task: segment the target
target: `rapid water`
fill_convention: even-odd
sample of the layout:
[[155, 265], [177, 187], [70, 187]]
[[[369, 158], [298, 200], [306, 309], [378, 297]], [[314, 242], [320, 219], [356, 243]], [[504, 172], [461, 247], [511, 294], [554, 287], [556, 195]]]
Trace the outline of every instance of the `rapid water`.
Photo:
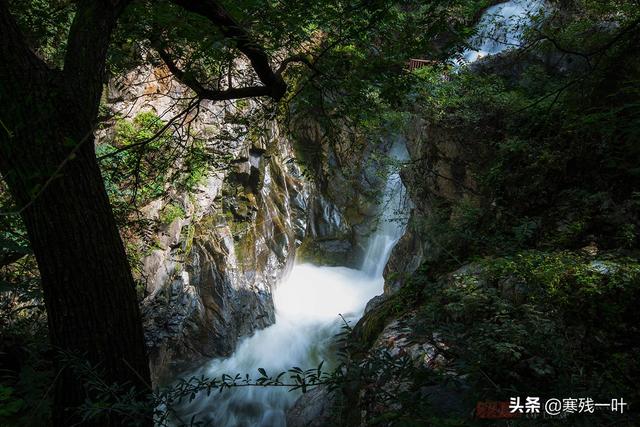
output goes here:
[[[343, 267], [332, 267], [303, 264], [294, 266], [289, 276], [278, 285], [274, 292], [276, 319], [274, 324], [242, 340], [231, 357], [213, 360], [192, 375], [218, 378], [222, 375], [248, 374], [254, 379], [259, 377], [258, 368], [264, 368], [270, 377], [296, 366], [305, 369], [315, 368], [322, 360], [326, 369], [330, 369], [335, 355], [335, 335], [340, 332], [343, 322], [339, 315], [352, 323], [361, 317], [367, 302], [382, 292], [384, 283], [382, 274], [393, 248], [404, 233], [411, 205], [399, 174], [397, 164], [409, 158], [405, 145], [400, 140], [392, 144], [388, 154], [392, 164], [386, 171], [387, 179], [379, 206], [377, 227], [369, 240], [361, 268], [357, 270]], [[209, 395], [202, 393], [191, 402], [175, 409], [178, 415], [173, 421], [174, 425], [190, 425], [192, 419], [206, 426], [225, 427], [286, 427], [286, 411], [299, 396], [300, 392], [289, 392], [286, 387], [240, 387]], [[468, 42], [473, 48], [465, 51], [455, 65], [461, 65], [520, 45], [524, 28], [532, 24], [533, 16], [540, 12], [544, 4], [542, 0], [512, 0], [488, 8], [478, 23], [479, 32]]]
[[393, 248], [404, 233], [409, 217], [410, 203], [400, 176], [399, 165], [410, 159], [404, 141], [397, 140], [391, 147], [388, 153], [391, 163], [387, 172], [387, 178], [380, 207], [379, 217], [377, 227], [370, 239], [361, 269], [372, 277], [381, 277]]
[[544, 0], [512, 0], [507, 2], [497, 4], [486, 9], [477, 25], [478, 32], [469, 40], [469, 45], [473, 47], [462, 52], [462, 61], [457, 61], [458, 65], [462, 63], [471, 63], [482, 57], [499, 53], [510, 48], [521, 47], [524, 29], [532, 25], [533, 18], [543, 10]]
[[[393, 248], [404, 232], [407, 218], [405, 190], [396, 167], [390, 166], [380, 206], [380, 218], [375, 233], [371, 236], [363, 265], [360, 270], [304, 264], [294, 266], [290, 274], [274, 291], [276, 320], [274, 324], [241, 341], [231, 357], [213, 360], [193, 375], [219, 378], [223, 374], [259, 377], [258, 368], [264, 369], [272, 377], [293, 367], [308, 369], [315, 368], [324, 360], [324, 370], [330, 369], [335, 356], [335, 338], [344, 324], [339, 314], [352, 324], [361, 317], [367, 302], [382, 292], [384, 283], [382, 272]], [[175, 410], [180, 417], [174, 421], [175, 425], [189, 425], [193, 417], [207, 426], [226, 427], [286, 427], [286, 411], [301, 394], [288, 391], [287, 387], [240, 387], [212, 393], [208, 398], [203, 392], [191, 402]], [[397, 161], [409, 158], [403, 142], [396, 142], [391, 148], [389, 156]]]

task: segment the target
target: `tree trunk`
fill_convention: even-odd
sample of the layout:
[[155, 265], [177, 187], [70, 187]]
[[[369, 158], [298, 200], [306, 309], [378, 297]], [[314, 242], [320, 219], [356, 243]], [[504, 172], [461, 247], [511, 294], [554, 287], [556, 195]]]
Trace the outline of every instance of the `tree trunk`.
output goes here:
[[[105, 189], [95, 154], [93, 133], [103, 81], [105, 56], [111, 31], [125, 2], [84, 0], [80, 3], [72, 26], [64, 71], [51, 69], [30, 51], [8, 9], [5, 0], [0, 0], [0, 154], [0, 172], [7, 183], [27, 228], [28, 236], [39, 267], [48, 319], [50, 342], [54, 348], [85, 362], [104, 384], [133, 387], [143, 394], [149, 392], [150, 378], [139, 309], [132, 275]], [[105, 412], [104, 417], [82, 423], [76, 408], [96, 390], [77, 364], [59, 361], [54, 390], [53, 421], [54, 426], [86, 425], [91, 426], [121, 426], [130, 424], [129, 414]], [[152, 426], [152, 419], [145, 414], [138, 420], [140, 425]]]
[[[95, 156], [93, 132], [104, 81], [106, 58], [111, 34], [120, 15], [131, 0], [78, 0], [66, 47], [64, 65], [61, 70], [51, 68], [31, 50], [10, 12], [7, 0], [0, 0], [0, 172], [5, 179], [24, 220], [40, 271], [52, 346], [85, 359], [107, 385], [126, 384], [148, 392], [150, 378], [140, 315], [132, 276]], [[176, 4], [205, 17], [236, 43], [237, 48], [246, 55], [264, 85], [220, 91], [202, 90], [199, 94], [205, 98], [218, 99], [268, 95], [279, 100], [287, 89], [280, 72], [271, 70], [268, 56], [215, 0], [192, 2], [173, 0]], [[61, 366], [55, 386], [54, 421], [55, 426], [79, 425], [75, 410], [92, 390], [89, 383], [69, 367]], [[119, 426], [127, 424], [126, 414], [110, 414], [107, 420], [92, 420], [84, 425]], [[152, 419], [144, 416], [141, 425], [152, 425]], [[185, 74], [175, 66], [178, 76]]]
[[[20, 145], [31, 147], [30, 153], [21, 156], [13, 149], [12, 168], [8, 167], [8, 158], [3, 155], [0, 166], [20, 206], [27, 206], [22, 214], [39, 267], [47, 312], [50, 340], [53, 347], [89, 363], [96, 375], [107, 384], [134, 386], [141, 392], [149, 388], [150, 378], [141, 322], [133, 280], [120, 236], [112, 212], [95, 156], [92, 135], [80, 142], [81, 146], [72, 154], [65, 150], [71, 157], [40, 193], [23, 194], [20, 189], [30, 176], [41, 171], [54, 171], [65, 159], [54, 149], [42, 150], [36, 156], [34, 147], [61, 146], [50, 140], [49, 144], [34, 142], [46, 135], [49, 129], [33, 127], [31, 138], [20, 138]], [[54, 405], [54, 426], [70, 426], [78, 421], [75, 410], [92, 390], [91, 379], [73, 364], [59, 363], [60, 373], [55, 384]], [[119, 426], [124, 424], [122, 416], [110, 415], [106, 418], [85, 425]]]
[[[82, 139], [67, 136], [49, 122], [43, 127], [31, 125], [29, 132], [14, 135], [15, 144], [3, 147], [0, 166], [19, 206], [27, 206], [22, 214], [39, 267], [47, 312], [51, 345], [58, 349], [88, 361], [100, 378], [108, 384], [134, 385], [141, 391], [149, 388], [150, 377], [134, 283], [123, 245], [111, 209], [94, 152], [93, 134], [84, 135]], [[84, 401], [91, 388], [90, 379], [83, 376], [72, 364], [62, 367], [55, 385], [54, 412], [54, 426], [70, 426], [79, 420], [73, 410]], [[122, 416], [110, 415], [107, 419], [86, 425], [124, 425]], [[61, 149], [64, 140], [71, 141], [66, 149]], [[35, 175], [38, 185], [29, 185]], [[69, 116], [66, 123], [75, 123]]]

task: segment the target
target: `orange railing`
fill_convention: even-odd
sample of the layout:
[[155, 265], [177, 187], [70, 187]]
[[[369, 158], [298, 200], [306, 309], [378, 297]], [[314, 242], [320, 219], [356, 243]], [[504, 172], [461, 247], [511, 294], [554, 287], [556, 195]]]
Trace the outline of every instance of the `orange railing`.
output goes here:
[[[431, 65], [436, 65], [440, 63], [436, 60], [416, 59], [411, 58], [407, 64], [407, 68], [410, 72], [416, 69]], [[451, 77], [448, 71], [445, 66], [442, 70], [441, 77], [443, 81], [450, 81]]]
[[409, 71], [412, 71], [418, 68], [420, 68], [428, 65], [432, 65], [436, 64], [437, 61], [432, 60], [418, 59], [409, 59], [408, 66]]

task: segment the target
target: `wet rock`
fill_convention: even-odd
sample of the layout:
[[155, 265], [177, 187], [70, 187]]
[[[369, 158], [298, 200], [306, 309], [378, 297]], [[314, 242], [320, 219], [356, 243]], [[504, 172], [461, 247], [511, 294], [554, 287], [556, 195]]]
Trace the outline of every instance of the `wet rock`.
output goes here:
[[331, 417], [335, 403], [335, 395], [325, 386], [318, 386], [303, 394], [287, 412], [287, 427], [326, 427], [332, 425], [332, 421]]
[[410, 276], [415, 272], [422, 262], [424, 254], [425, 246], [423, 241], [414, 229], [413, 225], [409, 224], [405, 233], [395, 246], [388, 261], [383, 274], [385, 279], [384, 288], [385, 295], [389, 296], [394, 294], [402, 288]]
[[[213, 213], [203, 216], [197, 223], [188, 225], [194, 229], [190, 243], [160, 258], [148, 266], [152, 274], [155, 266], [162, 272], [170, 256], [178, 258], [174, 265], [183, 272], [167, 271], [155, 280], [158, 291], [146, 298], [143, 304], [146, 331], [151, 348], [152, 367], [156, 378], [161, 378], [180, 367], [187, 367], [206, 358], [230, 355], [239, 339], [271, 324], [275, 321], [271, 289], [292, 265], [295, 255], [296, 241], [292, 223], [304, 212], [290, 210], [289, 201], [302, 186], [288, 187], [296, 178], [264, 181], [259, 192], [238, 183], [234, 177], [232, 183], [225, 183], [217, 188], [234, 187], [233, 195], [227, 195], [221, 207], [211, 206]], [[265, 166], [264, 178], [284, 173], [276, 161]], [[173, 284], [169, 289], [166, 284], [169, 277], [175, 277]], [[191, 249], [185, 254], [188, 245]]]
[[[191, 190], [171, 188], [167, 199], [154, 200], [141, 209], [147, 221], [157, 224], [137, 241], [131, 240], [142, 257], [137, 279], [146, 288], [141, 307], [153, 378], [156, 383], [168, 379], [177, 372], [207, 358], [228, 355], [241, 338], [275, 321], [271, 288], [292, 266], [296, 249], [306, 234], [308, 199], [311, 193], [297, 165], [289, 160], [295, 157], [289, 140], [281, 134], [275, 121], [265, 123], [259, 136], [248, 139], [246, 126], [232, 118], [251, 113], [258, 104], [240, 105], [202, 101], [198, 116], [190, 120], [190, 132], [198, 136], [207, 152], [228, 154], [228, 168], [212, 164], [199, 184]], [[182, 111], [175, 99], [186, 96], [186, 88], [171, 78], [167, 68], [146, 65], [133, 70], [121, 79], [109, 82], [106, 98], [114, 116], [126, 116], [129, 120], [142, 112], [152, 111], [168, 120]], [[179, 207], [183, 214], [163, 225], [160, 221], [169, 204]], [[108, 128], [98, 134], [98, 144], [114, 136]]]
[[[367, 425], [372, 419], [380, 419], [385, 414], [402, 412], [404, 404], [411, 404], [419, 402], [435, 414], [447, 417], [454, 415], [464, 416], [471, 413], [472, 408], [465, 399], [468, 388], [463, 379], [456, 374], [453, 363], [445, 357], [447, 345], [437, 333], [427, 334], [418, 331], [428, 330], [428, 326], [423, 323], [427, 321], [417, 309], [388, 322], [384, 327], [358, 364], [362, 366], [375, 366], [374, 370], [367, 370], [367, 375], [361, 378], [357, 389], [350, 397], [350, 407], [357, 408], [357, 414], [351, 410], [351, 417], [358, 419], [360, 425]], [[425, 372], [432, 372], [450, 379], [439, 383], [424, 382]], [[382, 426], [393, 426], [392, 422], [379, 421]], [[404, 395], [402, 400], [387, 397]], [[384, 307], [378, 306], [371, 311], [384, 310]]]
[[374, 310], [378, 309], [381, 305], [387, 298], [387, 294], [383, 294], [381, 295], [375, 296], [375, 297], [368, 301], [364, 311], [365, 314]]

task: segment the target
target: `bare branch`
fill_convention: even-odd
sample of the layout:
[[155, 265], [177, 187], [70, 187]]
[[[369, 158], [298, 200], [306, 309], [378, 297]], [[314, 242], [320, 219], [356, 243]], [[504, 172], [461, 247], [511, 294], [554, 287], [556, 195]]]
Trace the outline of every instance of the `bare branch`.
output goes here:
[[254, 86], [235, 88], [231, 88], [224, 90], [215, 90], [207, 88], [190, 75], [182, 70], [178, 66], [167, 51], [161, 48], [157, 48], [159, 54], [171, 72], [179, 81], [193, 90], [200, 99], [206, 99], [216, 101], [228, 100], [266, 96], [273, 96], [273, 90], [266, 86]]
[[253, 68], [264, 86], [258, 86], [235, 89], [231, 88], [224, 91], [215, 91], [202, 88], [201, 92], [204, 98], [214, 100], [226, 100], [262, 96], [269, 96], [276, 100], [280, 100], [287, 90], [287, 86], [280, 74], [274, 72], [271, 66], [269, 57], [261, 47], [253, 41], [248, 32], [230, 16], [226, 10], [214, 0], [203, 0], [199, 1], [185, 0], [173, 0], [173, 2], [186, 10], [200, 15], [206, 18], [220, 29], [221, 33], [227, 38], [234, 41], [236, 48], [248, 58]]

